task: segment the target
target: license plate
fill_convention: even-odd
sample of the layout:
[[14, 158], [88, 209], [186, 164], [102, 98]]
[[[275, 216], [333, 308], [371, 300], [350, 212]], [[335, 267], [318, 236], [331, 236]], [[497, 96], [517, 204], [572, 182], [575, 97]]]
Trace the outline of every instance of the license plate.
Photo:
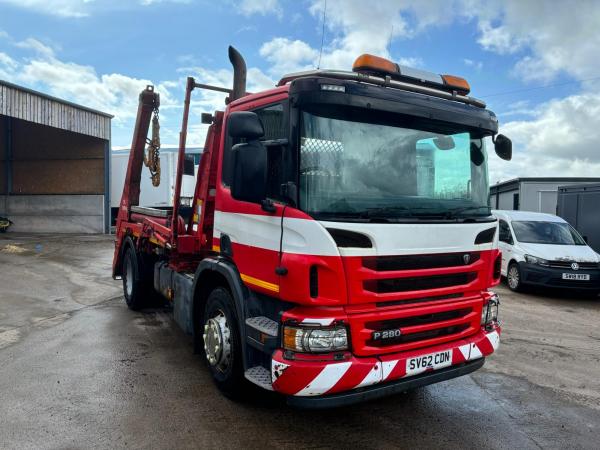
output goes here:
[[410, 375], [423, 372], [427, 370], [434, 370], [444, 368], [452, 365], [452, 349], [450, 349], [445, 351], [424, 355], [407, 359], [406, 364], [406, 369], [407, 375]]
[[588, 274], [582, 274], [566, 273], [562, 273], [562, 279], [567, 280], [575, 280], [586, 281], [590, 280], [590, 275]]

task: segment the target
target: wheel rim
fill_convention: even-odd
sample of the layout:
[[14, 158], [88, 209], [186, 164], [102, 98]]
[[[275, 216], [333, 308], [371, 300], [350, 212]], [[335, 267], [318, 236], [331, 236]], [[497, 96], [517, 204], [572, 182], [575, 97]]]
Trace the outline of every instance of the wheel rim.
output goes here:
[[209, 364], [222, 372], [226, 371], [230, 365], [231, 361], [231, 332], [225, 316], [223, 312], [219, 310], [215, 315], [205, 323], [203, 336], [205, 353]]
[[125, 262], [126, 266], [125, 277], [125, 281], [126, 293], [129, 298], [132, 295], [133, 287], [133, 266], [131, 263], [130, 258], [127, 258]]
[[518, 287], [519, 283], [519, 274], [517, 268], [513, 266], [509, 269], [508, 278], [507, 276], [508, 280], [509, 287], [513, 288], [511, 289], [515, 289]]

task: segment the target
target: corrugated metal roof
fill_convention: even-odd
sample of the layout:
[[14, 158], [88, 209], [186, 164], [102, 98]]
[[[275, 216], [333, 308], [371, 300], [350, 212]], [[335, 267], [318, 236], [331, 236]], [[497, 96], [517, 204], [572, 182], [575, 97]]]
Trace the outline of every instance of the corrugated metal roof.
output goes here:
[[8, 116], [27, 121], [108, 140], [110, 139], [110, 123], [112, 115], [79, 105], [1, 80], [0, 81], [0, 115]]

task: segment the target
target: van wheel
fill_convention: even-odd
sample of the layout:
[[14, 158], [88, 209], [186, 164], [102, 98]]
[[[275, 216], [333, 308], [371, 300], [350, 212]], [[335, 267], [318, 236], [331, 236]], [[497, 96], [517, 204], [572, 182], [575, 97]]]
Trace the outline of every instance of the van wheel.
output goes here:
[[237, 324], [237, 318], [232, 296], [226, 289], [219, 287], [212, 291], [207, 300], [201, 329], [203, 350], [214, 381], [219, 389], [228, 397], [236, 399], [241, 397], [243, 389], [246, 383], [243, 373], [242, 352], [241, 342]]
[[517, 292], [521, 291], [522, 287], [521, 276], [520, 269], [517, 263], [513, 262], [509, 266], [507, 273], [507, 283], [509, 288], [513, 291]]

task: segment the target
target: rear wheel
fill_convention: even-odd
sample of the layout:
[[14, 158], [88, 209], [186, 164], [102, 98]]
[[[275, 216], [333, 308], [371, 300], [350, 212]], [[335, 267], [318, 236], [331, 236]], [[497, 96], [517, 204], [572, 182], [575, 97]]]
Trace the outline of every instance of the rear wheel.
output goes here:
[[133, 310], [138, 310], [148, 305], [148, 303], [151, 297], [148, 284], [153, 281], [145, 276], [146, 270], [141, 265], [141, 261], [132, 245], [127, 245], [123, 256], [122, 269], [122, 276], [124, 295], [127, 306]]
[[517, 263], [514, 262], [509, 265], [507, 273], [507, 283], [509, 288], [513, 291], [517, 292], [521, 290], [522, 288], [521, 274], [520, 269]]
[[220, 287], [213, 290], [207, 300], [201, 331], [203, 338], [203, 350], [213, 378], [218, 388], [227, 396], [231, 398], [240, 398], [245, 384], [243, 369], [241, 343], [237, 325], [237, 318], [232, 296], [226, 289]]

